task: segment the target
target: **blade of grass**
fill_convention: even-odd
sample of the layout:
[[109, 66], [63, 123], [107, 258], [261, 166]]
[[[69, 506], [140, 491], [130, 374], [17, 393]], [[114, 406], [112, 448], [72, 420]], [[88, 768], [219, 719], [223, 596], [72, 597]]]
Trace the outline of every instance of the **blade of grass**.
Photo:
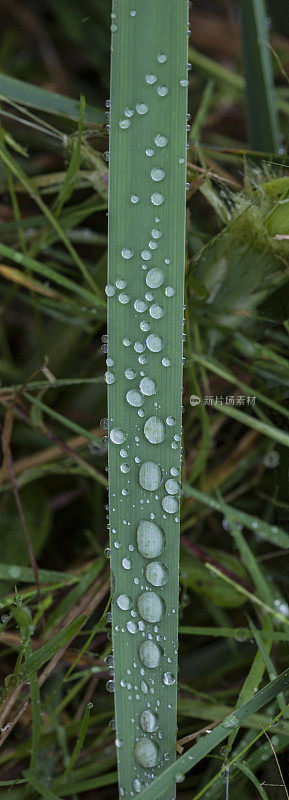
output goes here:
[[[49, 114], [63, 116], [78, 121], [80, 114], [80, 103], [74, 99], [47, 90], [33, 84], [16, 79], [8, 75], [0, 74], [0, 92], [4, 98], [11, 98], [18, 102]], [[89, 125], [104, 124], [104, 116], [103, 111], [86, 104], [84, 115], [84, 122]]]
[[242, 48], [244, 68], [246, 83], [246, 94], [247, 116], [249, 132], [249, 144], [252, 149], [274, 152], [278, 152], [280, 139], [274, 94], [273, 77], [271, 58], [268, 42], [266, 20], [266, 12], [263, 0], [242, 0], [241, 4], [242, 38]]
[[[117, 20], [113, 26], [111, 83], [109, 212], [108, 331], [109, 355], [114, 363], [108, 392], [111, 562], [115, 703], [117, 738], [123, 745], [117, 748], [120, 790], [124, 800], [153, 780], [157, 772], [175, 761], [176, 727], [178, 577], [182, 358], [182, 343], [184, 280], [187, 81], [187, 0], [171, 0], [169, 14], [165, 14], [162, 0], [135, 1], [132, 13], [129, 0], [115, 1], [112, 6]], [[174, 780], [167, 781], [167, 800], [175, 798]], [[125, 296], [117, 294], [119, 278], [126, 281]], [[154, 702], [148, 707], [151, 688], [154, 692]], [[157, 726], [165, 733], [161, 740], [157, 734]], [[151, 568], [159, 571], [159, 578], [150, 574]], [[158, 554], [161, 561], [150, 563]]]

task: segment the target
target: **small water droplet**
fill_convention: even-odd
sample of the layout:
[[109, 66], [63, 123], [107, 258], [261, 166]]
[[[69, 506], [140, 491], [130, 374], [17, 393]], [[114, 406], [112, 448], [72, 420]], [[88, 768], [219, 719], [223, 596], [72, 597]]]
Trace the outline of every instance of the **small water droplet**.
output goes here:
[[166, 86], [158, 86], [157, 88], [157, 92], [159, 96], [166, 96], [168, 93], [168, 87]]
[[115, 744], [116, 748], [120, 749], [123, 745], [123, 741], [118, 738], [115, 740]]
[[131, 249], [127, 248], [123, 248], [121, 252], [122, 257], [127, 260], [133, 257], [133, 252]]
[[135, 10], [130, 10], [130, 15], [131, 17], [135, 17], [137, 15], [137, 11]]
[[157, 77], [156, 75], [152, 73], [148, 73], [145, 78], [145, 79], [148, 84], [153, 84], [157, 81]]
[[168, 426], [173, 426], [175, 423], [175, 418], [171, 416], [169, 416], [166, 418], [166, 422]]
[[138, 203], [140, 198], [139, 197], [138, 195], [134, 194], [133, 193], [130, 197], [130, 199], [133, 204], [137, 204]]
[[124, 338], [123, 341], [124, 346], [128, 347], [129, 346], [131, 345], [131, 340], [127, 338]]
[[142, 102], [136, 104], [136, 110], [138, 114], [143, 115], [147, 113], [148, 111], [148, 107], [146, 103]]
[[114, 383], [115, 381], [115, 376], [113, 372], [109, 371], [108, 370], [105, 374], [105, 382], [109, 385]]
[[131, 559], [130, 559], [126, 557], [122, 559], [122, 566], [127, 570], [131, 569], [132, 564]]
[[134, 346], [134, 350], [139, 353], [142, 353], [145, 349], [145, 345], [141, 342], [135, 342]]
[[119, 121], [119, 125], [122, 129], [126, 129], [129, 128], [131, 124], [130, 119], [124, 118], [126, 119], [122, 119]]
[[154, 150], [151, 148], [147, 148], [146, 151], [146, 155], [150, 157], [152, 157], [154, 154]]
[[165, 63], [167, 60], [167, 55], [163, 53], [161, 53], [157, 55], [157, 59], [159, 62], [160, 63]]
[[178, 493], [179, 491], [179, 485], [177, 481], [173, 479], [168, 479], [165, 483], [165, 488], [168, 494], [173, 495]]
[[108, 680], [106, 684], [106, 688], [108, 692], [113, 693], [115, 688], [115, 685], [113, 680]]
[[130, 380], [131, 380], [135, 378], [136, 374], [135, 370], [129, 368], [125, 370], [125, 377]]
[[165, 295], [169, 297], [173, 296], [175, 294], [175, 290], [172, 286], [169, 286], [165, 287]]
[[151, 288], [157, 288], [161, 286], [164, 280], [164, 274], [162, 270], [158, 268], [153, 268], [148, 271], [148, 272], [146, 276], [146, 284]]
[[156, 145], [161, 148], [166, 146], [168, 142], [168, 138], [166, 136], [159, 134], [157, 134], [154, 140]]
[[137, 633], [138, 628], [137, 627], [136, 623], [132, 621], [128, 621], [126, 625], [127, 630], [131, 633], [133, 634]]
[[131, 601], [129, 597], [127, 595], [123, 594], [118, 596], [116, 601], [118, 606], [120, 609], [126, 611], [127, 609], [128, 611], [131, 606]]
[[164, 357], [162, 360], [162, 365], [166, 367], [169, 367], [171, 364], [171, 362], [169, 358], [168, 357]]
[[126, 304], [130, 301], [130, 297], [126, 294], [122, 293], [118, 296], [118, 301], [122, 304]]
[[186, 87], [190, 84], [189, 83], [188, 79], [184, 79], [180, 80], [180, 84], [182, 87]]
[[175, 682], [175, 676], [170, 672], [166, 672], [163, 676], [163, 682], [164, 684], [169, 686], [174, 684]]
[[116, 290], [114, 286], [110, 284], [107, 284], [105, 287], [105, 292], [108, 297], [112, 297], [115, 294]]
[[111, 430], [110, 434], [110, 438], [113, 443], [117, 444], [121, 444], [125, 441], [126, 437], [126, 435], [124, 431], [119, 428], [115, 428]]
[[119, 289], [124, 289], [126, 286], [126, 281], [125, 281], [122, 279], [117, 279], [116, 282], [116, 287]]
[[145, 301], [139, 300], [137, 299], [134, 304], [134, 306], [135, 310], [139, 313], [143, 313], [147, 308], [147, 304]]
[[142, 259], [146, 261], [151, 259], [152, 256], [149, 250], [143, 250], [141, 253], [141, 255]]
[[157, 182], [163, 180], [165, 176], [165, 170], [155, 167], [151, 170], [151, 176], [153, 180]]
[[133, 789], [134, 789], [136, 793], [141, 793], [144, 787], [144, 784], [137, 778], [133, 780]]

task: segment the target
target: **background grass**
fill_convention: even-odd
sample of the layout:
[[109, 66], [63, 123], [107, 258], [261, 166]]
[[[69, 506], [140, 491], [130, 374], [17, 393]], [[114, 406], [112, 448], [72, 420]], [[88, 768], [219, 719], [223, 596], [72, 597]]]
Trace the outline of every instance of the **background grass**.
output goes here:
[[[1, 130], [0, 145], [1, 400], [2, 450], [0, 577], [2, 610], [0, 647], [2, 684], [0, 774], [2, 796], [8, 800], [48, 798], [117, 798], [113, 696], [104, 688], [112, 677], [108, 581], [106, 512], [107, 454], [105, 363], [106, 353], [106, 267], [108, 144], [105, 115], [109, 96], [110, 3], [105, 0], [64, 1], [21, 2], [2, 2], [3, 34], [0, 55]], [[246, 132], [245, 91], [242, 69], [239, 3], [215, 1], [196, 3], [190, 10], [189, 110], [192, 117], [188, 155], [185, 373], [184, 377], [183, 496], [182, 508], [178, 752], [185, 752], [198, 740], [207, 748], [207, 732], [288, 667], [288, 466], [289, 409], [288, 344], [288, 154], [289, 90], [288, 86], [289, 20], [281, 1], [269, 4], [271, 50], [280, 133], [279, 152], [263, 153], [261, 145], [253, 152]], [[242, 728], [229, 727], [221, 745], [218, 732], [211, 755], [184, 776], [187, 761], [179, 768], [178, 799], [223, 798], [287, 797], [275, 756], [288, 785], [288, 730], [286, 681], [281, 680], [276, 701], [273, 687], [266, 705], [242, 720]], [[190, 403], [192, 394], [203, 399], [197, 406]]]

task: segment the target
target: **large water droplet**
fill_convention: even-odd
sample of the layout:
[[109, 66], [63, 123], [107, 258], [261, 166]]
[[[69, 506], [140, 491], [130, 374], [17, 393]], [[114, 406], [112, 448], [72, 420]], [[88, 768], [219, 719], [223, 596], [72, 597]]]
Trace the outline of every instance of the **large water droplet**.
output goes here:
[[165, 176], [165, 172], [164, 170], [160, 168], [154, 167], [151, 171], [151, 176], [153, 180], [157, 182], [163, 180]]
[[177, 481], [173, 479], [168, 479], [165, 483], [165, 488], [168, 494], [172, 495], [177, 494], [178, 494], [179, 490], [179, 485]]
[[133, 389], [127, 392], [126, 397], [127, 401], [131, 406], [138, 407], [142, 406], [143, 402], [144, 402], [142, 394], [138, 391]]
[[152, 318], [157, 319], [161, 318], [164, 314], [164, 310], [163, 309], [160, 305], [156, 304], [152, 304], [152, 305], [149, 310], [149, 312]]
[[141, 661], [144, 666], [151, 669], [156, 668], [159, 666], [161, 655], [161, 650], [159, 646], [154, 642], [150, 640], [145, 640], [140, 644], [139, 651], [139, 656]]
[[145, 378], [142, 378], [139, 385], [140, 390], [144, 396], [151, 396], [155, 394], [156, 392], [156, 385], [154, 380], [148, 377], [143, 377]]
[[159, 147], [164, 147], [167, 145], [168, 141], [167, 137], [163, 135], [159, 134], [158, 133], [154, 140], [156, 145]]
[[148, 688], [147, 684], [143, 679], [140, 684], [140, 688], [143, 694], [147, 694], [148, 692]]
[[137, 762], [145, 768], [151, 767], [155, 766], [158, 762], [159, 758], [159, 750], [156, 744], [152, 741], [145, 737], [143, 737], [136, 742], [134, 750], [134, 754]]
[[221, 723], [224, 728], [229, 730], [232, 729], [239, 727], [239, 723], [240, 725], [238, 718], [232, 714], [224, 720]]
[[138, 114], [143, 115], [147, 113], [148, 111], [148, 107], [146, 103], [142, 102], [136, 104], [136, 110]]
[[163, 676], [163, 681], [165, 685], [173, 685], [175, 682], [175, 676], [170, 672], [165, 672]]
[[153, 205], [158, 206], [162, 205], [164, 201], [164, 198], [162, 194], [156, 192], [151, 195], [151, 201]]
[[139, 482], [142, 487], [148, 491], [154, 491], [160, 486], [162, 479], [162, 475], [160, 466], [156, 462], [148, 461], [141, 464], [139, 471]]
[[149, 520], [140, 520], [137, 530], [137, 543], [139, 552], [143, 557], [148, 559], [155, 558], [160, 555], [164, 547], [165, 539], [163, 531], [153, 522]]
[[122, 119], [119, 121], [119, 125], [122, 129], [126, 129], [130, 127], [131, 123], [129, 119]]
[[177, 512], [178, 510], [178, 502], [176, 498], [169, 495], [166, 495], [162, 500], [162, 506], [165, 512], [168, 513], [172, 514]]
[[162, 618], [164, 613], [165, 608], [163, 600], [154, 592], [145, 592], [139, 596], [137, 603], [138, 610], [141, 616], [144, 620], [148, 622], [153, 623], [159, 622]]
[[117, 444], [121, 444], [125, 441], [126, 437], [126, 435], [124, 431], [119, 428], [115, 428], [111, 430], [110, 434], [110, 438], [113, 443]]
[[164, 274], [162, 270], [158, 268], [153, 268], [148, 271], [148, 272], [146, 276], [146, 284], [151, 288], [157, 288], [161, 286], [164, 280]]
[[151, 334], [147, 337], [146, 342], [146, 344], [149, 350], [153, 352], [160, 352], [163, 346], [163, 341], [162, 339], [159, 335]]
[[154, 84], [157, 80], [157, 76], [154, 74], [152, 73], [150, 73], [146, 75], [145, 79], [148, 84]]
[[152, 713], [152, 712], [148, 710], [144, 710], [141, 715], [140, 720], [140, 725], [145, 732], [151, 733], [155, 731], [158, 725], [158, 721], [156, 715]]
[[122, 257], [127, 260], [133, 257], [133, 251], [128, 248], [123, 248], [121, 252]]
[[159, 418], [155, 416], [151, 416], [146, 422], [144, 426], [144, 433], [146, 438], [150, 443], [157, 444], [161, 443], [164, 439], [165, 435], [165, 427], [163, 421]]
[[124, 611], [129, 610], [129, 609], [131, 606], [131, 600], [127, 595], [123, 594], [118, 596], [116, 601], [119, 608]]
[[154, 586], [161, 586], [165, 585], [167, 581], [169, 576], [169, 572], [167, 567], [163, 564], [157, 561], [153, 561], [155, 562], [150, 562], [147, 566], [145, 570], [145, 574], [148, 581], [150, 583]]

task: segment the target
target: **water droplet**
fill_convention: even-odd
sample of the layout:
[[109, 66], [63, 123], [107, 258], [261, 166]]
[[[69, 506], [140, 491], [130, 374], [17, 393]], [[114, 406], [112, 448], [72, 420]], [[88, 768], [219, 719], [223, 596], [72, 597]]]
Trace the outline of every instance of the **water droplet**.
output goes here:
[[162, 236], [162, 232], [158, 229], [152, 229], [151, 233], [154, 239], [157, 239], [161, 237]]
[[115, 294], [116, 290], [114, 286], [110, 284], [107, 284], [105, 287], [105, 292], [108, 297], [112, 297]]
[[134, 114], [134, 109], [127, 107], [125, 110], [125, 116], [129, 118], [133, 116]]
[[121, 444], [125, 441], [126, 437], [126, 435], [123, 430], [122, 430], [118, 428], [115, 428], [111, 430], [110, 434], [110, 438], [113, 443], [117, 444]]
[[146, 276], [146, 284], [151, 288], [157, 288], [161, 286], [164, 280], [164, 274], [162, 270], [158, 268], [153, 268], [148, 271], [148, 272]]
[[131, 406], [138, 407], [142, 406], [142, 405], [144, 401], [142, 396], [140, 392], [136, 390], [132, 389], [127, 392], [126, 397], [127, 401]]
[[106, 688], [108, 692], [113, 693], [115, 688], [115, 685], [113, 680], [108, 680], [106, 684]]
[[144, 301], [140, 300], [136, 300], [134, 304], [134, 307], [137, 312], [142, 313], [147, 309], [147, 303]]
[[136, 110], [138, 114], [143, 115], [147, 113], [148, 111], [148, 107], [146, 103], [142, 102], [136, 104]]
[[128, 347], [129, 346], [131, 345], [131, 340], [127, 338], [124, 338], [123, 341], [124, 346]]
[[171, 362], [169, 358], [168, 357], [164, 357], [162, 360], [162, 365], [166, 367], [169, 367], [171, 364]]
[[162, 307], [161, 306], [157, 304], [154, 304], [150, 307], [149, 312], [152, 318], [157, 319], [161, 318], [164, 314], [164, 311]]
[[136, 374], [135, 370], [129, 368], [125, 370], [125, 377], [130, 380], [131, 380], [135, 378]]
[[151, 352], [160, 352], [163, 346], [163, 341], [162, 339], [159, 335], [151, 334], [147, 337], [146, 342], [146, 344], [148, 348]]
[[151, 148], [147, 148], [146, 151], [146, 155], [150, 157], [152, 157], [154, 154], [154, 150]]
[[145, 377], [141, 379], [139, 386], [141, 392], [146, 396], [151, 396], [155, 394], [156, 392], [156, 385], [154, 380], [148, 377]]
[[126, 283], [125, 281], [121, 279], [117, 279], [116, 282], [116, 287], [119, 289], [124, 289], [126, 285]]
[[127, 260], [133, 257], [133, 251], [128, 248], [123, 248], [121, 252], [122, 257]]
[[118, 596], [116, 601], [118, 606], [120, 609], [126, 611], [127, 609], [128, 611], [131, 606], [131, 601], [129, 597], [127, 595], [123, 594]]
[[143, 250], [141, 253], [141, 255], [142, 259], [146, 261], [146, 260], [150, 260], [152, 256], [149, 250]]
[[131, 559], [130, 559], [126, 557], [122, 559], [122, 566], [127, 570], [131, 569], [132, 564]]
[[118, 297], [119, 302], [122, 304], [126, 304], [130, 301], [130, 297], [127, 294], [121, 293]]
[[178, 502], [176, 498], [169, 495], [166, 495], [162, 500], [162, 506], [165, 512], [168, 513], [172, 514], [177, 512], [178, 510]]
[[158, 133], [154, 140], [156, 145], [159, 147], [164, 147], [167, 145], [168, 141], [167, 137], [163, 135], [159, 134]]
[[150, 443], [157, 444], [161, 443], [164, 439], [165, 435], [165, 427], [163, 421], [159, 418], [155, 416], [151, 416], [146, 422], [144, 426], [144, 433], [146, 438]]
[[136, 793], [141, 793], [144, 787], [144, 784], [138, 779], [134, 779], [133, 784], [133, 789], [134, 789]]
[[165, 63], [167, 60], [167, 55], [162, 53], [161, 53], [157, 55], [157, 59], [159, 62], [160, 63]]
[[119, 121], [119, 125], [122, 129], [126, 129], [130, 127], [131, 123], [129, 119], [125, 118], [126, 119], [122, 119]]
[[184, 774], [180, 772], [176, 772], [175, 775], [175, 777], [176, 783], [180, 783], [184, 781], [185, 780], [185, 776]]
[[139, 482], [142, 487], [148, 491], [154, 491], [161, 485], [162, 475], [161, 470], [159, 465], [154, 462], [148, 461], [141, 464], [139, 471]]
[[111, 358], [107, 358], [106, 361], [106, 363], [108, 367], [112, 367], [114, 364], [114, 360]]
[[140, 329], [145, 332], [148, 332], [146, 331], [150, 330], [150, 326], [148, 322], [144, 321], [143, 320], [140, 324]]
[[240, 724], [237, 717], [232, 714], [229, 717], [222, 721], [222, 727], [224, 727], [226, 729], [233, 729], [239, 727], [239, 723]]
[[150, 583], [154, 586], [161, 586], [165, 585], [167, 581], [169, 576], [169, 572], [167, 567], [163, 564], [159, 562], [155, 561], [150, 563], [146, 566], [145, 573], [146, 577], [149, 583]]
[[159, 622], [162, 618], [165, 610], [165, 606], [163, 600], [154, 592], [145, 592], [139, 596], [137, 603], [138, 610], [141, 617], [146, 621], [152, 623]]
[[182, 164], [186, 163], [185, 162], [185, 159], [180, 157], [179, 159], [179, 163]]
[[147, 694], [148, 692], [148, 688], [147, 684], [143, 679], [140, 684], [140, 687], [143, 694]]
[[141, 342], [135, 342], [134, 346], [134, 350], [139, 353], [142, 353], [145, 349], [145, 345]]
[[146, 710], [141, 714], [140, 721], [140, 725], [145, 732], [151, 733], [155, 731], [158, 725], [158, 721], [156, 715], [151, 712], [152, 711]]
[[137, 204], [138, 203], [140, 198], [139, 197], [138, 195], [134, 194], [133, 193], [130, 197], [130, 199], [133, 204]]
[[113, 372], [109, 371], [108, 370], [105, 374], [105, 380], [108, 385], [113, 384], [115, 381], [115, 376]]
[[187, 79], [184, 79], [180, 80], [180, 85], [183, 87], [187, 87], [189, 85], [189, 81]]
[[179, 485], [177, 481], [173, 479], [168, 479], [165, 483], [165, 488], [168, 494], [173, 495], [178, 493], [179, 491]]
[[154, 297], [153, 293], [149, 292], [147, 292], [145, 296], [146, 300], [149, 300], [147, 301], [152, 302], [154, 298]]
[[156, 192], [151, 195], [151, 201], [153, 205], [158, 206], [163, 204], [164, 200], [164, 198], [162, 194]]
[[175, 676], [170, 672], [165, 672], [163, 676], [163, 683], [166, 685], [173, 685], [175, 682]]
[[130, 16], [133, 17], [135, 17], [137, 15], [137, 11], [135, 10], [131, 10], [130, 12]]
[[164, 170], [160, 168], [154, 167], [151, 171], [151, 176], [153, 180], [157, 182], [163, 180], [165, 176], [165, 172]]
[[123, 741], [117, 738], [115, 741], [115, 745], [118, 749], [122, 747], [123, 745]]
[[168, 87], [166, 86], [158, 86], [157, 88], [157, 92], [159, 96], [166, 96], [168, 93]]
[[138, 629], [136, 623], [132, 621], [128, 621], [126, 625], [127, 630], [131, 633], [134, 634], [136, 633]]
[[155, 766], [158, 762], [159, 758], [159, 750], [156, 744], [152, 741], [145, 737], [138, 739], [135, 745], [134, 751], [134, 755], [138, 763], [145, 768], [151, 767]]
[[145, 78], [145, 79], [148, 84], [153, 84], [157, 81], [157, 77], [156, 75], [152, 73], [148, 73]]
[[139, 553], [145, 558], [150, 559], [158, 557], [164, 549], [165, 539], [163, 531], [153, 522], [149, 520], [140, 520], [137, 530], [137, 542]]
[[165, 295], [169, 297], [173, 296], [175, 294], [175, 290], [172, 286], [169, 286], [165, 287]]
[[157, 249], [158, 245], [158, 243], [153, 240], [151, 240], [150, 239], [149, 244], [150, 249], [154, 250]]
[[166, 422], [168, 426], [173, 426], [175, 423], [175, 418], [171, 416], [169, 416], [166, 418]]

